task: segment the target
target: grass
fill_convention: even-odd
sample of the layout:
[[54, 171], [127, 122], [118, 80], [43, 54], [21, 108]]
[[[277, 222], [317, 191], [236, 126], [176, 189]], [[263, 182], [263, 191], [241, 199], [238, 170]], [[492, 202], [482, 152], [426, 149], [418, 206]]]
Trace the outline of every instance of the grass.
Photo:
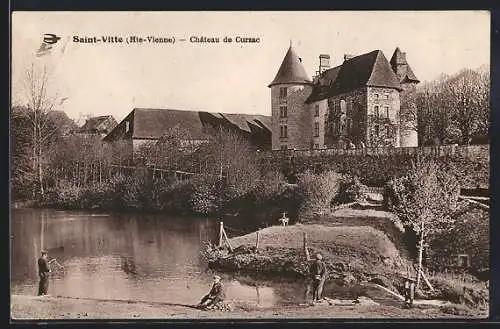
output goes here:
[[[280, 226], [272, 226], [259, 231], [259, 253], [248, 252], [256, 243], [256, 232], [233, 238], [229, 240], [234, 248], [246, 249], [245, 252], [230, 255], [226, 258], [212, 262], [211, 267], [251, 274], [272, 274], [285, 275], [291, 277], [302, 277], [307, 276], [307, 263], [303, 249], [304, 233], [307, 237], [307, 247], [312, 258], [317, 252], [322, 254], [329, 270], [331, 279], [345, 280], [347, 276], [353, 278], [356, 283], [367, 280], [375, 280], [391, 289], [395, 289], [392, 283], [407, 270], [406, 250], [400, 245], [396, 246], [393, 240], [402, 245], [401, 234], [388, 217], [389, 213], [377, 210], [347, 209], [338, 210], [306, 224], [298, 224], [286, 227]], [[389, 231], [389, 235], [385, 233], [385, 229]]]

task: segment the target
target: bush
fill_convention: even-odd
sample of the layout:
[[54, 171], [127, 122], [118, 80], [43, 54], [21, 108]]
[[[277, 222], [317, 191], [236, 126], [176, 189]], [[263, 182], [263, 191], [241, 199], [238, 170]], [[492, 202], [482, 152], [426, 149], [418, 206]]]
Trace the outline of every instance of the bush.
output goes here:
[[354, 202], [359, 201], [357, 202], [365, 201], [365, 197], [367, 192], [367, 186], [361, 183], [359, 177], [355, 176], [344, 176], [340, 184], [339, 192], [335, 200], [335, 204], [340, 204]]
[[297, 200], [299, 204], [299, 209], [301, 213], [306, 214], [314, 212], [321, 212], [327, 209], [329, 209], [332, 202], [337, 195], [340, 186], [341, 176], [333, 171], [327, 171], [319, 174], [315, 174], [311, 171], [307, 171], [297, 176], [297, 189], [296, 187]]
[[265, 173], [250, 192], [248, 197], [253, 200], [255, 205], [262, 205], [270, 201], [275, 201], [284, 193], [287, 188], [287, 182], [283, 174], [277, 171], [270, 171]]

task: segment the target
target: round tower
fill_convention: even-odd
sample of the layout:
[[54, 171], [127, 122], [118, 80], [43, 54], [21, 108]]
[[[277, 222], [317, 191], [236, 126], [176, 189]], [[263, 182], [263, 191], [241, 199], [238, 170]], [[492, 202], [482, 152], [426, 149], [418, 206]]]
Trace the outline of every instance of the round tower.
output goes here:
[[291, 44], [274, 79], [268, 86], [271, 90], [272, 126], [272, 150], [295, 149], [307, 149], [310, 147], [311, 127], [311, 117], [308, 112], [308, 108], [305, 103], [312, 90], [312, 81], [308, 76], [302, 64], [302, 60], [296, 53]]
[[400, 94], [401, 103], [399, 116], [400, 118], [400, 141], [399, 145], [402, 147], [417, 147], [419, 144], [417, 130], [418, 121], [416, 117], [417, 112], [416, 107], [416, 85], [420, 82], [413, 72], [407, 61], [405, 52], [403, 52], [397, 47], [394, 52], [390, 61], [393, 70], [397, 76], [403, 89]]

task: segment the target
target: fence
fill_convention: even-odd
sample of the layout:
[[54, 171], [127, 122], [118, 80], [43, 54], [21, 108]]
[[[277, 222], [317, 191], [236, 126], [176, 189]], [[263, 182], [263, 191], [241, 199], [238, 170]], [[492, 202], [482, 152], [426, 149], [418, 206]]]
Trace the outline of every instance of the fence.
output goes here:
[[278, 150], [259, 152], [264, 157], [289, 156], [306, 156], [304, 157], [321, 156], [350, 155], [354, 156], [381, 155], [389, 156], [392, 155], [406, 155], [449, 156], [459, 155], [467, 157], [475, 157], [489, 155], [489, 145], [460, 145], [454, 144], [452, 145], [447, 145], [423, 147], [400, 147], [396, 148], [392, 147], [349, 149], [332, 148], [328, 149], [304, 150]]

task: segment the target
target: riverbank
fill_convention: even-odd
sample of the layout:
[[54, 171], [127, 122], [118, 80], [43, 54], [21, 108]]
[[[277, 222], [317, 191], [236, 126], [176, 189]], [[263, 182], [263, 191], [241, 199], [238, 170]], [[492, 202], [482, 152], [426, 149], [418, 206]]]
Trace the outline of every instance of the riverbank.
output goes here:
[[[230, 252], [216, 248], [206, 252], [210, 268], [225, 272], [270, 276], [304, 278], [308, 276], [308, 269], [303, 238], [307, 236], [307, 249], [312, 258], [317, 252], [322, 254], [329, 273], [328, 281], [342, 287], [351, 287], [366, 282], [376, 283], [396, 293], [403, 294], [404, 286], [404, 277], [409, 272], [415, 276], [404, 242], [403, 228], [396, 225], [392, 214], [382, 210], [377, 206], [362, 206], [358, 205], [357, 209], [345, 208], [337, 210], [327, 215], [319, 216], [304, 223], [285, 227], [281, 226], [268, 227], [259, 231], [259, 247], [256, 251], [257, 236], [256, 232], [230, 239], [234, 252]], [[482, 307], [489, 301], [487, 284], [479, 282], [466, 282], [457, 278], [445, 277], [438, 273], [428, 278], [435, 289], [431, 291], [421, 291], [419, 296], [423, 298], [446, 300], [471, 309]], [[360, 294], [353, 290], [352, 295]]]
[[487, 317], [487, 311], [471, 314], [450, 314], [451, 307], [434, 307], [417, 305], [412, 309], [406, 309], [374, 303], [361, 304], [331, 305], [325, 303], [311, 307], [294, 305], [265, 308], [260, 308], [256, 305], [250, 305], [234, 302], [233, 310], [228, 312], [218, 311], [203, 311], [187, 306], [168, 304], [140, 302], [127, 303], [112, 301], [101, 301], [78, 299], [69, 299], [53, 297], [44, 297], [11, 295], [11, 318], [15, 320], [27, 320], [42, 319], [47, 320], [70, 319], [86, 320], [99, 319], [233, 319], [302, 319], [306, 318], [325, 319], [366, 319], [399, 318], [422, 319], [483, 318]]
[[364, 210], [345, 208], [307, 223], [288, 226], [272, 226], [259, 231], [259, 249], [255, 251], [257, 236], [256, 232], [230, 239], [230, 243], [236, 250], [232, 253], [226, 253], [219, 250], [210, 250], [206, 253], [211, 268], [221, 271], [283, 276], [301, 278], [307, 277], [308, 269], [304, 247], [304, 238], [306, 239], [307, 249], [312, 258], [317, 252], [322, 254], [330, 274], [330, 280], [342, 281], [349, 280], [355, 283], [374, 280], [392, 288], [394, 284], [401, 285], [401, 275], [406, 272], [410, 264], [407, 259], [407, 252], [403, 246], [401, 230], [390, 221], [391, 214], [381, 210]]

